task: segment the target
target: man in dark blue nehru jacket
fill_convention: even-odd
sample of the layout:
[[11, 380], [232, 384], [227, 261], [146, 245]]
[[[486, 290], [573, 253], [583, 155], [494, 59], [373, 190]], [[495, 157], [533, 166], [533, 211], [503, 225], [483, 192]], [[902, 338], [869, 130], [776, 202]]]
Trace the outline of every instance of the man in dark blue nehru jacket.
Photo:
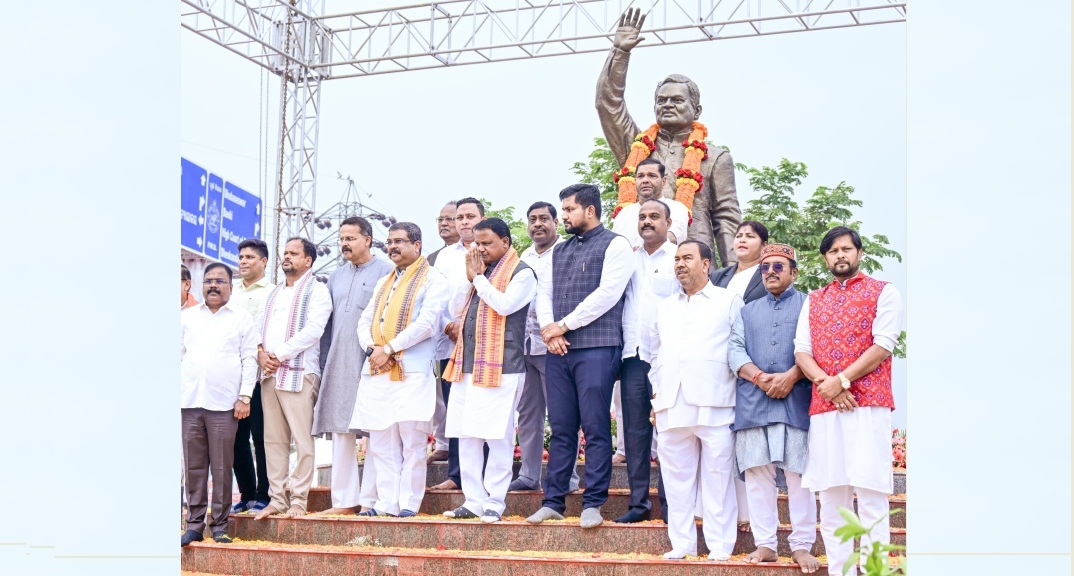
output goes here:
[[622, 322], [625, 290], [633, 271], [633, 251], [625, 238], [608, 230], [600, 223], [601, 201], [599, 189], [594, 185], [576, 184], [561, 190], [562, 218], [566, 232], [574, 235], [557, 247], [551, 256], [552, 282], [538, 285], [537, 316], [549, 354], [546, 361], [546, 384], [549, 421], [552, 431], [542, 507], [526, 520], [531, 523], [563, 518], [571, 473], [577, 457], [577, 436], [579, 428], [584, 432], [586, 443], [585, 489], [580, 524], [582, 528], [592, 528], [604, 522], [599, 509], [607, 499], [611, 473], [612, 450], [609, 407], [614, 383], [618, 376], [623, 341]]

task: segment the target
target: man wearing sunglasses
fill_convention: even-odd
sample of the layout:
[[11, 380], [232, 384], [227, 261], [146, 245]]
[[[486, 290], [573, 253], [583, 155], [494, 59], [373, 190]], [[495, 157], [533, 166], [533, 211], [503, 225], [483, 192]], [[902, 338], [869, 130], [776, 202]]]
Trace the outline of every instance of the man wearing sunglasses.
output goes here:
[[735, 319], [729, 343], [728, 364], [738, 376], [734, 423], [737, 471], [744, 476], [749, 521], [756, 549], [744, 559], [752, 563], [777, 561], [777, 471], [781, 470], [787, 484], [792, 530], [789, 540], [793, 558], [805, 573], [814, 573], [820, 564], [810, 553], [816, 538], [816, 504], [812, 492], [802, 486], [802, 474], [806, 464], [810, 401], [812, 384], [795, 364], [794, 337], [800, 312], [807, 297], [793, 287], [798, 274], [794, 248], [785, 244], [767, 244], [761, 249], [759, 270], [767, 295], [744, 305]]

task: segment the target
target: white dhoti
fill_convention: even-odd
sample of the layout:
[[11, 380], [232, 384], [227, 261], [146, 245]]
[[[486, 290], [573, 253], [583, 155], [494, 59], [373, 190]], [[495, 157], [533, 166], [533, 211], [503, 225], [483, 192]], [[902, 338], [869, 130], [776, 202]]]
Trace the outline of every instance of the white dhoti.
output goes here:
[[349, 508], [358, 506], [360, 502], [361, 486], [361, 479], [357, 459], [357, 442], [355, 433], [332, 433], [331, 499], [333, 508]]
[[[843, 413], [832, 411], [812, 416], [810, 420], [808, 456], [801, 483], [807, 489], [819, 492], [820, 509], [820, 529], [828, 559], [830, 576], [856, 576], [856, 567], [845, 573], [840, 569], [853, 552], [853, 541], [842, 543], [833, 532], [845, 523], [837, 510], [840, 506], [853, 510], [854, 504], [853, 496], [857, 494], [857, 512], [863, 524], [869, 526], [889, 512], [888, 495], [892, 494], [891, 421], [891, 409], [883, 407], [864, 407]], [[890, 543], [889, 522], [885, 521], [876, 526], [870, 536], [861, 537], [863, 550], [872, 541]]]
[[373, 462], [372, 455], [373, 451], [372, 442], [367, 436], [365, 439], [366, 445], [364, 465], [362, 466], [360, 495], [358, 501], [360, 506], [368, 508], [375, 508], [377, 493], [376, 482], [377, 480], [376, 467]]
[[669, 509], [668, 525], [669, 537], [673, 549], [689, 555], [697, 555], [697, 532], [694, 517], [695, 506], [699, 493], [703, 504], [703, 532], [706, 543], [711, 553], [731, 555], [737, 539], [737, 503], [733, 485], [734, 457], [733, 434], [727, 426], [716, 427], [700, 425], [661, 429], [658, 448], [661, 472]]
[[[779, 522], [777, 505], [778, 489], [776, 482], [776, 466], [771, 464], [749, 468], [745, 472], [745, 490], [749, 508], [748, 515], [755, 546], [762, 547], [777, 551], [777, 529]], [[811, 553], [816, 537], [817, 515], [816, 499], [812, 491], [801, 487], [801, 476], [794, 472], [783, 470], [787, 481], [790, 516], [792, 532], [788, 540], [792, 551], [803, 550]]]
[[[452, 384], [447, 420], [447, 437], [459, 438], [459, 456], [462, 490], [466, 499], [463, 506], [479, 516], [486, 510], [492, 510], [502, 515], [505, 509], [505, 498], [511, 481], [515, 434], [514, 415], [524, 387], [525, 374], [502, 374], [501, 386], [493, 388], [473, 386], [471, 374], [464, 373], [461, 381]], [[482, 473], [485, 443], [489, 449], [487, 462]]]
[[425, 489], [427, 445], [427, 436], [431, 429], [430, 423], [435, 407], [435, 387], [437, 383], [430, 364], [425, 365], [423, 371], [406, 371], [403, 381], [392, 381], [388, 373], [371, 376], [365, 368], [358, 389], [355, 407], [351, 422], [351, 429], [369, 430], [370, 435], [367, 466], [371, 460], [376, 469], [376, 501], [373, 507], [379, 512], [396, 515], [403, 510], [418, 511]]

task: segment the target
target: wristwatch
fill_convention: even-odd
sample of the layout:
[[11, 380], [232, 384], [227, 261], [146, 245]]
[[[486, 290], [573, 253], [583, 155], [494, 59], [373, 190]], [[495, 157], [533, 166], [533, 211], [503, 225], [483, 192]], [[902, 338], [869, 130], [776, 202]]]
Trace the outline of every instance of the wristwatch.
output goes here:
[[240, 397], [239, 395], [239, 400], [245, 404], [249, 406], [251, 399], [249, 396], [241, 395]]
[[375, 349], [371, 346], [366, 349], [365, 352], [367, 356], [371, 356], [374, 350]]
[[565, 322], [561, 320], [558, 324], [558, 325], [565, 334], [569, 329]]
[[395, 354], [397, 352], [391, 346], [388, 342], [383, 346], [385, 353], [390, 356]]
[[849, 390], [851, 386], [851, 382], [845, 376], [842, 372], [837, 375], [841, 382], [842, 388], [845, 390]]

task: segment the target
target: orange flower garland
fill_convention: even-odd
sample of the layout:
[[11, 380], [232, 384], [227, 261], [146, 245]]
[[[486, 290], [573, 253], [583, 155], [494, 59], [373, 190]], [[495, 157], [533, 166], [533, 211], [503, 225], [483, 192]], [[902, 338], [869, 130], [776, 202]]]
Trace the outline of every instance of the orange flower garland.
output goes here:
[[[708, 156], [707, 146], [704, 141], [708, 134], [706, 126], [698, 122], [694, 122], [689, 136], [682, 144], [685, 149], [683, 166], [675, 172], [676, 194], [675, 199], [692, 210], [694, 196], [704, 183], [700, 170], [701, 164]], [[659, 130], [659, 124], [653, 124], [646, 130], [636, 136], [626, 162], [621, 169], [612, 174], [612, 179], [619, 187], [618, 203], [612, 214], [613, 219], [624, 206], [637, 202], [636, 181], [634, 175], [639, 163], [656, 150], [655, 139]]]

